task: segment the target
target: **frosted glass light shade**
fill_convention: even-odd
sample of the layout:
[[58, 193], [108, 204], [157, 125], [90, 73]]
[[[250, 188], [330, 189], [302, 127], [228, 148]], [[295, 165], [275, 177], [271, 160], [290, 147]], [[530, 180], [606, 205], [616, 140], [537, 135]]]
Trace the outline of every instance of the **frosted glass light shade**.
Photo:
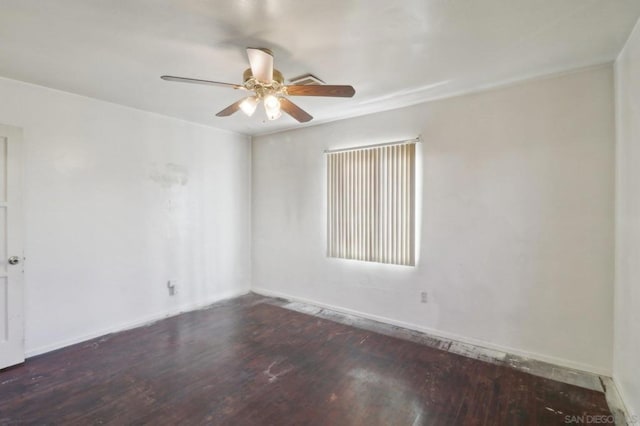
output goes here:
[[264, 103], [266, 115], [269, 120], [273, 120], [278, 119], [281, 115], [280, 102], [277, 96], [269, 95], [264, 98]]
[[259, 99], [255, 96], [251, 96], [246, 98], [245, 98], [243, 102], [240, 104], [240, 109], [249, 117], [253, 115], [256, 109], [259, 102]]

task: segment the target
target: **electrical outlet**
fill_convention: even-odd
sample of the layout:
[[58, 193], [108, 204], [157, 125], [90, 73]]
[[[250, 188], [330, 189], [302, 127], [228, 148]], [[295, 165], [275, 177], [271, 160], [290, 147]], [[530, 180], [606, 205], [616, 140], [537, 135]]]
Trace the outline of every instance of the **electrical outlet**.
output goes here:
[[422, 291], [420, 294], [421, 298], [421, 303], [428, 303], [428, 295], [426, 291]]
[[170, 296], [174, 296], [176, 293], [176, 280], [170, 280], [167, 282], [167, 286], [169, 293]]

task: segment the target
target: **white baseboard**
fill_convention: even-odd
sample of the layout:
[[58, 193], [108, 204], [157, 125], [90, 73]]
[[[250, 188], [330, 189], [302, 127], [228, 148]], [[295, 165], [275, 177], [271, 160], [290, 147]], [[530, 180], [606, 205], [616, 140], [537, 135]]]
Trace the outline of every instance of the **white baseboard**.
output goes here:
[[556, 357], [518, 349], [463, 336], [448, 332], [401, 321], [390, 318], [324, 303], [275, 291], [259, 288], [252, 288], [251, 291], [264, 296], [275, 297], [317, 306], [343, 313], [384, 323], [424, 333], [433, 336], [496, 351], [502, 352], [543, 362], [566, 368], [572, 369], [603, 376], [611, 377], [611, 371], [607, 369], [591, 365]]
[[78, 336], [73, 337], [50, 344], [26, 350], [25, 354], [27, 358], [42, 354], [99, 337], [116, 332], [122, 331], [147, 325], [156, 321], [178, 315], [182, 313], [200, 309], [217, 302], [247, 294], [250, 290], [233, 290], [217, 294], [216, 296], [206, 300], [184, 304], [166, 311], [144, 316], [131, 321], [122, 322], [115, 325]]
[[618, 403], [618, 407], [623, 411], [627, 419], [629, 425], [635, 425], [640, 424], [640, 412], [635, 412], [636, 407], [630, 405], [631, 400], [626, 396], [624, 389], [614, 375], [611, 381], [615, 390], [617, 394]]

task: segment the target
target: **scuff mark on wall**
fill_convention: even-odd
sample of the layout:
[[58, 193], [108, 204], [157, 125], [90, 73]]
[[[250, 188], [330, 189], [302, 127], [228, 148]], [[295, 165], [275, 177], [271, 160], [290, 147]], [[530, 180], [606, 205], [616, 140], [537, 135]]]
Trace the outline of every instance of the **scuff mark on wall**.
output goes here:
[[168, 239], [185, 238], [189, 235], [189, 227], [191, 223], [189, 209], [189, 190], [187, 185], [190, 179], [190, 172], [188, 167], [183, 165], [172, 163], [159, 164], [152, 161], [149, 165], [148, 176], [151, 182], [158, 185], [159, 195], [162, 199], [162, 208], [164, 212], [163, 221], [158, 225], [164, 228], [164, 234]]
[[151, 165], [151, 170], [149, 177], [152, 181], [167, 189], [177, 186], [186, 186], [189, 180], [189, 172], [188, 167], [172, 163], [167, 163], [161, 166], [153, 163]]

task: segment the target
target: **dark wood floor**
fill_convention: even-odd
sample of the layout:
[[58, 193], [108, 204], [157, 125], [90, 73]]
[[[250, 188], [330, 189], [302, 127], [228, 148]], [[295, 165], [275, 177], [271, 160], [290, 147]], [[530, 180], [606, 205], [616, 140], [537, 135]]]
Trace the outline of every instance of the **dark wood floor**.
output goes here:
[[335, 425], [542, 425], [565, 424], [568, 416], [610, 416], [604, 394], [530, 375], [506, 367], [491, 364], [292, 311], [267, 303], [260, 296], [250, 295], [220, 304], [210, 309], [188, 313], [144, 327], [111, 335], [30, 359], [22, 366], [0, 371], [0, 424], [119, 424]]

